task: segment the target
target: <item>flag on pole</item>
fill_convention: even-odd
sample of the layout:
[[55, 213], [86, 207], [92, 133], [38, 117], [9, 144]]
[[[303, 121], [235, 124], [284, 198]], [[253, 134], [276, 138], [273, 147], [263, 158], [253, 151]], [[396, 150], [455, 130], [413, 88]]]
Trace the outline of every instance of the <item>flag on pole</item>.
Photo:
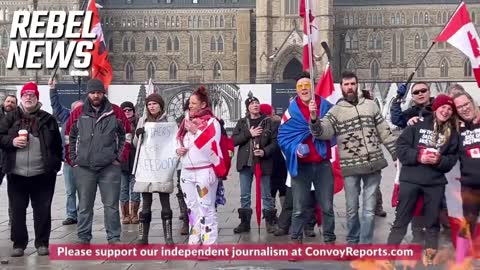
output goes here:
[[102, 28], [97, 7], [95, 0], [90, 0], [87, 10], [92, 12], [92, 20], [90, 32], [95, 33], [96, 37], [94, 43], [94, 48], [90, 52], [92, 58], [91, 77], [94, 78], [100, 79], [104, 84], [105, 89], [107, 89], [111, 82], [113, 77], [113, 71], [110, 63], [108, 57], [108, 53], [105, 42]]
[[[316, 88], [316, 94], [328, 100], [330, 103], [335, 104], [342, 95], [340, 91], [336, 91], [334, 87], [334, 83], [331, 68], [329, 62], [326, 68], [323, 73]], [[334, 178], [334, 193], [337, 193], [343, 189], [343, 177], [341, 172], [339, 155], [337, 143], [331, 147], [331, 153], [332, 153], [330, 161], [331, 161]]]
[[467, 56], [470, 60], [473, 71], [473, 73], [479, 87], [480, 87], [480, 59], [479, 36], [470, 18], [470, 16], [465, 3], [461, 2], [457, 9], [447, 24], [439, 35], [435, 40], [437, 42], [447, 42], [458, 49]]
[[[310, 67], [309, 56], [312, 55], [313, 57], [313, 44], [317, 44], [319, 37], [319, 33], [317, 25], [317, 21], [312, 11], [312, 10], [316, 10], [314, 4], [313, 6], [314, 1], [309, 0], [301, 0], [300, 5], [300, 15], [303, 19], [303, 26], [304, 24], [303, 31], [303, 71], [309, 71]], [[310, 22], [310, 43], [311, 53], [309, 53], [309, 39], [307, 27], [307, 17]], [[307, 1], [309, 5], [308, 5], [310, 9], [307, 11]], [[312, 64], [314, 60], [312, 57]], [[308, 16], [307, 16], [307, 12], [308, 12]]]

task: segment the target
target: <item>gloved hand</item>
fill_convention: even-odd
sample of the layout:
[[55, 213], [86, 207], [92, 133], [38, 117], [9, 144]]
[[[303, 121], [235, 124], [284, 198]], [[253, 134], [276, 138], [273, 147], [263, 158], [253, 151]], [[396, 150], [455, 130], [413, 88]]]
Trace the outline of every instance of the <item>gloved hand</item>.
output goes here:
[[397, 90], [397, 92], [398, 96], [402, 97], [406, 94], [407, 90], [407, 86], [406, 84], [402, 84]]
[[145, 132], [144, 128], [143, 127], [136, 129], [136, 131], [135, 132], [138, 137], [141, 135], [143, 135]]

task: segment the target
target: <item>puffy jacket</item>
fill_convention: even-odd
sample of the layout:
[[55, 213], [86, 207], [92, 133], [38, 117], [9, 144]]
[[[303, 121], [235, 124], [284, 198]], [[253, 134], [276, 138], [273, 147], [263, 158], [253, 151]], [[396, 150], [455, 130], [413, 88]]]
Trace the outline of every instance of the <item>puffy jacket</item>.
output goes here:
[[[40, 143], [41, 154], [44, 164], [44, 171], [48, 173], [55, 171], [56, 173], [61, 169], [62, 155], [62, 139], [56, 119], [50, 114], [42, 110], [38, 110], [35, 114], [38, 122], [38, 136]], [[0, 146], [4, 151], [4, 156], [2, 164], [3, 172], [7, 174], [12, 172], [15, 166], [17, 148], [13, 146], [13, 139], [18, 136], [18, 132], [21, 128], [22, 111], [18, 106], [16, 110], [5, 115], [0, 121]]]
[[405, 128], [409, 119], [416, 116], [424, 117], [428, 117], [432, 114], [431, 105], [433, 102], [434, 98], [430, 98], [429, 104], [425, 106], [414, 105], [410, 108], [404, 111], [402, 111], [401, 107], [401, 103], [399, 99], [394, 100], [391, 106], [390, 111], [391, 119], [391, 123], [401, 128]]
[[421, 164], [418, 160], [419, 149], [432, 147], [428, 143], [431, 139], [433, 132], [433, 117], [428, 117], [412, 126], [408, 126], [402, 133], [398, 139], [396, 151], [402, 166], [400, 173], [400, 182], [408, 182], [421, 185], [428, 185], [447, 184], [445, 173], [450, 171], [457, 161], [458, 137], [458, 133], [453, 129], [449, 141], [444, 144], [438, 149], [441, 155], [440, 161], [437, 165]]
[[93, 170], [100, 170], [111, 164], [116, 160], [121, 163], [128, 161], [131, 145], [131, 128], [129, 123], [120, 107], [110, 103], [106, 97], [98, 112], [92, 107], [88, 97], [83, 106], [73, 110], [66, 126], [65, 134], [68, 135], [68, 142], [66, 142], [66, 157], [67, 161], [71, 166], [78, 165], [84, 167], [88, 167]]
[[[263, 175], [271, 175], [273, 168], [273, 155], [278, 147], [277, 140], [277, 132], [278, 126], [275, 126], [270, 118], [263, 115], [261, 116], [264, 117], [259, 124], [263, 129], [259, 142], [260, 148], [264, 150], [264, 155], [261, 159], [260, 163]], [[232, 138], [234, 141], [235, 146], [239, 146], [237, 154], [237, 170], [241, 171], [244, 167], [248, 166], [248, 162], [251, 149], [251, 142], [252, 138], [250, 132], [250, 128], [247, 117], [246, 117], [239, 120], [233, 131]], [[256, 160], [255, 155], [252, 160]]]

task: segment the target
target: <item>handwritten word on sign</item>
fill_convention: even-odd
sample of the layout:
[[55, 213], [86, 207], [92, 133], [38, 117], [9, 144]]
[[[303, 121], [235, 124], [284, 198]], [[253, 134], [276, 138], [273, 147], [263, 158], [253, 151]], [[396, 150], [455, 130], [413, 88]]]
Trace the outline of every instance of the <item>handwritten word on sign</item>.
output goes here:
[[170, 123], [166, 122], [160, 123], [153, 123], [147, 122], [144, 127], [145, 131], [144, 137], [141, 146], [138, 161], [138, 165], [135, 177], [137, 182], [165, 182], [172, 179], [177, 167], [178, 159], [175, 151], [176, 149], [176, 136], [178, 129], [176, 123]]

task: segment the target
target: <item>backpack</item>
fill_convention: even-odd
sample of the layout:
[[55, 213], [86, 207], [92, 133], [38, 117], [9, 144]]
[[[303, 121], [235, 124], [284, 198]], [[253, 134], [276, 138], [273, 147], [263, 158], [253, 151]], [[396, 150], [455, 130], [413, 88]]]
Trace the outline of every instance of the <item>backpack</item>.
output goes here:
[[220, 180], [226, 180], [229, 172], [234, 154], [234, 142], [232, 138], [228, 136], [226, 131], [224, 127], [224, 121], [220, 119], [216, 119], [219, 121], [221, 128], [221, 138], [219, 143], [221, 150], [224, 162], [225, 168], [226, 168], [225, 172], [219, 173], [216, 172], [217, 176]]

